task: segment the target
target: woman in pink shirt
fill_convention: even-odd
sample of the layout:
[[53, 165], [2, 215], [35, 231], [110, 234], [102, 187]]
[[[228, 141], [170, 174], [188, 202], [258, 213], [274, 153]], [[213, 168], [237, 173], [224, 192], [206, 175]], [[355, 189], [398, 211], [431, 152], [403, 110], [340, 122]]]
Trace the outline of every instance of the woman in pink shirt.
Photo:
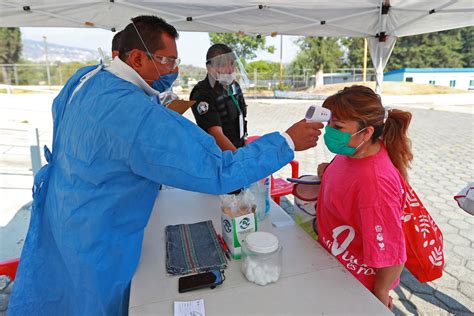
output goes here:
[[407, 169], [413, 157], [407, 135], [407, 130], [411, 120], [411, 113], [398, 110], [385, 109], [382, 105], [380, 97], [369, 88], [362, 86], [352, 86], [336, 93], [325, 100], [323, 106], [331, 110], [332, 114], [330, 122], [326, 127], [324, 138], [326, 145], [331, 152], [337, 154], [330, 164], [325, 163], [318, 166], [318, 173], [322, 178], [317, 207], [319, 242], [331, 253], [366, 287], [383, 303], [391, 309], [393, 304], [388, 292], [397, 285], [406, 258], [405, 239], [402, 227], [402, 219], [404, 196], [403, 182], [407, 177]]

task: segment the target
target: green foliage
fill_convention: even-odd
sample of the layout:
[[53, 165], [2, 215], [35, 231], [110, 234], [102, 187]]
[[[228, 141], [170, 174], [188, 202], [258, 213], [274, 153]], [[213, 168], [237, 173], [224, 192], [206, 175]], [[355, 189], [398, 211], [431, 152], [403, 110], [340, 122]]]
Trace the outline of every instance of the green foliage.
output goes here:
[[460, 51], [463, 56], [462, 58], [464, 67], [474, 67], [474, 26], [470, 27], [468, 27], [460, 29], [459, 29], [462, 45], [461, 51]]
[[[22, 47], [21, 40], [21, 33], [19, 28], [0, 28], [0, 64], [12, 64], [18, 61], [20, 56]], [[10, 83], [11, 81], [12, 74], [9, 68], [2, 67], [0, 74], [1, 81], [6, 83]]]
[[5, 63], [9, 64], [16, 63], [19, 59], [21, 52], [22, 47], [21, 38], [21, 33], [19, 28], [0, 28], [0, 63]]
[[274, 53], [275, 47], [271, 45], [266, 47], [266, 40], [264, 36], [260, 37], [259, 38], [247, 35], [241, 35], [237, 33], [209, 33], [211, 44], [221, 43], [226, 44], [233, 49], [236, 54], [240, 57], [243, 62], [253, 59], [257, 56], [256, 53], [257, 50], [264, 50], [270, 53]]
[[420, 68], [441, 67], [464, 67], [462, 51], [463, 45], [461, 39], [461, 34], [459, 30], [450, 30], [447, 31], [410, 36], [400, 38], [397, 42], [387, 65], [386, 71], [408, 67]]
[[261, 73], [269, 74], [278, 73], [279, 75], [280, 69], [280, 63], [269, 62], [261, 60], [257, 61], [251, 62], [246, 65], [246, 70], [249, 75], [253, 74], [255, 70], [260, 74]]
[[[348, 51], [347, 58], [344, 65], [351, 68], [363, 68], [364, 43], [364, 38], [343, 38], [342, 43]], [[368, 54], [367, 67], [372, 67], [372, 63]]]
[[[434, 67], [438, 68], [457, 67], [474, 67], [474, 26], [458, 29], [405, 37], [398, 39], [388, 63], [386, 71], [407, 67], [420, 68], [425, 68]], [[363, 64], [363, 38], [343, 38], [342, 43], [348, 51], [347, 59], [344, 64], [349, 67], [362, 68]], [[368, 67], [373, 67], [369, 56], [368, 56]]]
[[341, 59], [343, 55], [343, 52], [339, 43], [339, 39], [335, 38], [317, 37], [307, 37], [297, 40], [297, 44], [300, 46], [300, 51], [291, 65], [291, 71], [295, 74], [303, 74], [304, 70], [310, 68], [316, 73], [319, 69], [328, 71], [337, 68], [342, 64]]

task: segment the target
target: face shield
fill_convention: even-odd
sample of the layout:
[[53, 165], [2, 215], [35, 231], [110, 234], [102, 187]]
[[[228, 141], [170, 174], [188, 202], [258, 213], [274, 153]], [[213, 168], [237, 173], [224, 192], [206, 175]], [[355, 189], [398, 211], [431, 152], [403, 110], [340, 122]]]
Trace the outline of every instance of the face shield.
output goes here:
[[208, 72], [211, 77], [215, 80], [226, 86], [230, 85], [232, 82], [237, 81], [241, 87], [249, 87], [249, 80], [246, 72], [244, 67], [238, 56], [233, 52], [220, 55], [214, 57], [207, 60]]

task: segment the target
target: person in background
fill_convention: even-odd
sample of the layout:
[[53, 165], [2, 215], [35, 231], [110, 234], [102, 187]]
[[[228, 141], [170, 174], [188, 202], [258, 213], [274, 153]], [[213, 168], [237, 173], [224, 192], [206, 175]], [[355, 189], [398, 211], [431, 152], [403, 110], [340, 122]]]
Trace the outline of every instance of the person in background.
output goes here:
[[139, 262], [144, 232], [155, 201], [162, 185], [211, 194], [221, 194], [245, 186], [278, 170], [293, 159], [295, 151], [307, 149], [316, 146], [322, 124], [299, 121], [283, 133], [276, 132], [265, 135], [247, 146], [234, 152], [222, 152], [213, 139], [193, 123], [177, 113], [153, 102], [149, 97], [160, 93], [152, 87], [161, 86], [163, 77], [177, 69], [179, 61], [176, 43], [179, 34], [173, 26], [155, 16], [141, 16], [132, 19], [122, 32], [120, 38], [119, 58], [115, 58], [109, 66], [98, 65], [81, 68], [70, 78], [53, 102], [53, 151], [45, 150], [45, 156], [48, 162], [35, 177], [31, 218], [9, 305], [9, 315], [124, 315], [128, 313], [128, 297], [126, 293]]
[[112, 49], [112, 59], [113, 59], [119, 55], [120, 39], [120, 38], [122, 31], [120, 31], [115, 34], [112, 40], [111, 51]]
[[190, 100], [195, 100], [196, 102], [192, 109], [197, 125], [215, 138], [217, 144], [223, 151], [226, 150], [236, 151], [240, 147], [244, 146], [247, 133], [247, 123], [246, 119], [247, 111], [247, 106], [240, 86], [235, 80], [235, 74], [237, 58], [231, 48], [224, 44], [214, 44], [208, 50], [206, 56], [206, 63], [207, 73], [206, 77], [195, 86], [191, 92], [190, 96]]
[[322, 106], [332, 110], [331, 120], [325, 129], [324, 141], [328, 149], [337, 155], [330, 164], [321, 164], [317, 172], [323, 177], [319, 193], [317, 207], [319, 242], [331, 253], [366, 287], [385, 305], [392, 309], [392, 300], [388, 292], [398, 284], [406, 257], [405, 239], [402, 227], [402, 218], [404, 202], [404, 182], [407, 178], [407, 169], [412, 158], [411, 145], [407, 132], [411, 119], [411, 113], [398, 110], [385, 109], [382, 105], [380, 97], [369, 88], [362, 86], [352, 86], [336, 93], [325, 100]]

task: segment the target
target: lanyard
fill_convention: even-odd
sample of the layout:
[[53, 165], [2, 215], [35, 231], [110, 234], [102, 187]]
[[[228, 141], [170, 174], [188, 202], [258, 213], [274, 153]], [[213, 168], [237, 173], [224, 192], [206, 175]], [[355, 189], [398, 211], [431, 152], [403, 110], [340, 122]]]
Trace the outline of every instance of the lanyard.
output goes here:
[[241, 112], [242, 114], [242, 111], [240, 107], [238, 102], [231, 91], [231, 87], [229, 84], [228, 88], [227, 93], [228, 91], [228, 97], [229, 95], [238, 109], [240, 114]]

